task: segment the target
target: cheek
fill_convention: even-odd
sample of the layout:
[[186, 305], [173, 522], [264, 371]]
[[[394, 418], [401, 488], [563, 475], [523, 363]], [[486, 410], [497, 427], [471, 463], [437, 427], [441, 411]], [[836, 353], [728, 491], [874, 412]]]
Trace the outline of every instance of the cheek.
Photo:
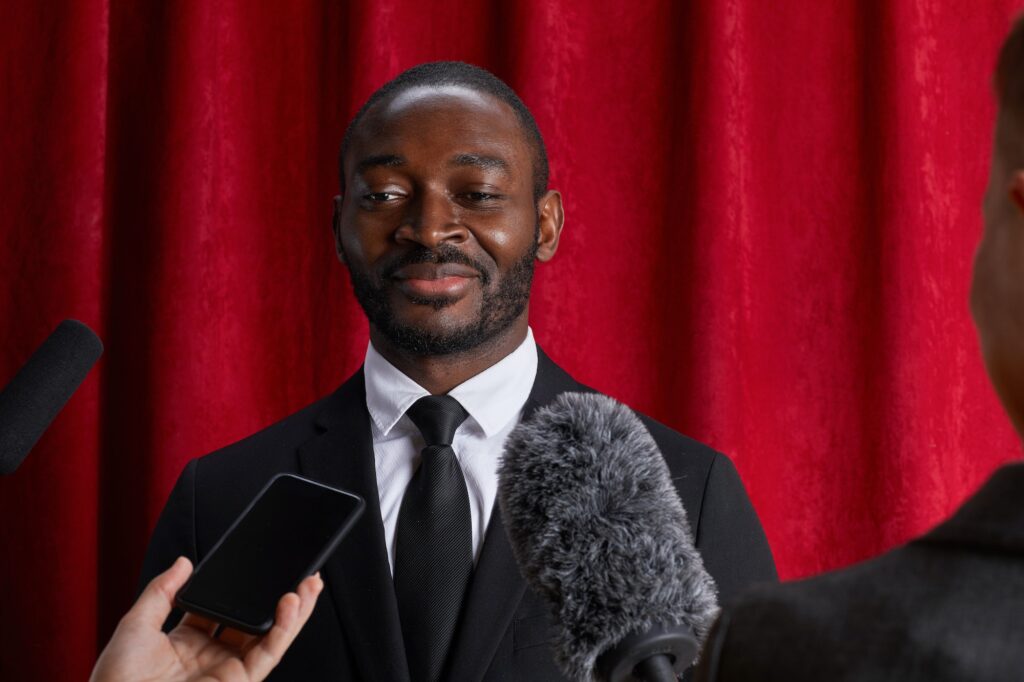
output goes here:
[[481, 248], [489, 254], [496, 262], [508, 264], [518, 261], [524, 252], [531, 247], [534, 239], [536, 222], [532, 212], [528, 215], [522, 211], [517, 211], [515, 215], [507, 214], [501, 218], [480, 225], [480, 229], [474, 231], [477, 240]]
[[352, 223], [342, 232], [342, 244], [348, 260], [356, 260], [366, 263], [373, 263], [388, 247], [388, 232], [371, 223], [363, 222]]
[[346, 263], [350, 265], [361, 263], [364, 259], [364, 251], [359, 240], [355, 238], [352, 234], [346, 233], [341, 236], [341, 246]]
[[979, 245], [974, 258], [970, 291], [970, 309], [976, 325], [983, 335], [985, 328], [985, 321], [988, 315], [990, 292], [991, 285], [988, 276], [990, 269], [989, 263], [991, 250], [987, 242], [984, 238]]
[[484, 245], [499, 250], [506, 250], [512, 248], [516, 245], [515, 232], [504, 226], [496, 230], [492, 230], [487, 232], [483, 241]]
[[1020, 355], [1020, 349], [1024, 347], [1024, 241], [1004, 232], [995, 237], [987, 236], [980, 246], [976, 258], [971, 293], [971, 307], [986, 356], [1003, 355]]
[[998, 346], [985, 356], [985, 363], [994, 388], [996, 392], [1019, 432], [1024, 436], [1024, 358], [1019, 351], [1019, 346], [1014, 348], [1006, 348], [1002, 346]]

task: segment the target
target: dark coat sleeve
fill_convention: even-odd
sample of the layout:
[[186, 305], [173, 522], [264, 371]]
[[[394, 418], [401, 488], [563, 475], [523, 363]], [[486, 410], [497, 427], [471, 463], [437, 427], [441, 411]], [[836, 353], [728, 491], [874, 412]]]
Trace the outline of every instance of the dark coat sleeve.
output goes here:
[[714, 578], [719, 588], [719, 603], [726, 603], [748, 587], [758, 583], [777, 581], [777, 574], [769, 545], [756, 513], [734, 466], [725, 455], [716, 454], [707, 476], [699, 519], [694, 529], [696, 545], [702, 556], [707, 570]]

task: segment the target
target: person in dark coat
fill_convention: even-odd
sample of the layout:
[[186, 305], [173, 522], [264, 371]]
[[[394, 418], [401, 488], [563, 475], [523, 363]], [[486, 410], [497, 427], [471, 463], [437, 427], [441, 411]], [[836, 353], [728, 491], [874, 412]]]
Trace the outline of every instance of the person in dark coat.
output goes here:
[[[1024, 679], [1024, 463], [1012, 463], [1003, 467], [945, 523], [909, 544], [860, 565], [807, 580], [752, 590], [724, 610], [707, 641], [696, 679], [705, 682], [730, 682], [786, 680], [938, 682], [947, 681], [1016, 681]], [[971, 305], [988, 374], [1017, 432], [1024, 437], [1024, 21], [1018, 20], [1002, 49], [995, 80], [999, 108], [989, 183], [984, 203], [985, 229], [975, 260]]]

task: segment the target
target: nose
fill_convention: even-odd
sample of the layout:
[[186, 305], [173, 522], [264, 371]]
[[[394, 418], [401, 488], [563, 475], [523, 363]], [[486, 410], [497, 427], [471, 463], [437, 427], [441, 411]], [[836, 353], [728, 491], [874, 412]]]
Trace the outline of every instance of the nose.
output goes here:
[[409, 203], [401, 224], [395, 234], [396, 241], [416, 243], [430, 249], [434, 249], [443, 242], [458, 244], [466, 240], [469, 234], [461, 221], [458, 206], [446, 192], [437, 190], [426, 190], [418, 193], [414, 200]]

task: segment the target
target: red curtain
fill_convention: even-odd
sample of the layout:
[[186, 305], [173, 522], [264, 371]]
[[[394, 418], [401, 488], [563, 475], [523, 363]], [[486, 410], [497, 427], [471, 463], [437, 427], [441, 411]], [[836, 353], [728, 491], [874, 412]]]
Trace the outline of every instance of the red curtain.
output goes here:
[[984, 375], [966, 302], [994, 111], [989, 81], [996, 50], [1022, 0], [763, 2], [746, 1], [520, 2], [422, 1], [254, 3], [228, 0], [151, 3], [69, 0], [45, 3], [4, 3], [0, 13], [0, 381], [6, 381], [62, 317], [79, 317], [106, 340], [106, 356], [19, 471], [0, 485], [0, 678], [81, 680], [132, 597], [148, 532], [185, 461], [238, 439], [333, 390], [361, 362], [368, 332], [333, 250], [329, 227], [338, 145], [349, 117], [372, 90], [405, 67], [431, 59], [463, 59], [489, 68], [509, 82], [532, 108], [549, 145], [553, 185], [564, 192], [568, 218], [560, 253], [539, 271], [530, 314], [541, 346], [579, 378], [732, 456], [764, 523], [783, 578], [803, 576], [875, 555], [927, 529], [959, 504], [997, 465], [1022, 453]]

